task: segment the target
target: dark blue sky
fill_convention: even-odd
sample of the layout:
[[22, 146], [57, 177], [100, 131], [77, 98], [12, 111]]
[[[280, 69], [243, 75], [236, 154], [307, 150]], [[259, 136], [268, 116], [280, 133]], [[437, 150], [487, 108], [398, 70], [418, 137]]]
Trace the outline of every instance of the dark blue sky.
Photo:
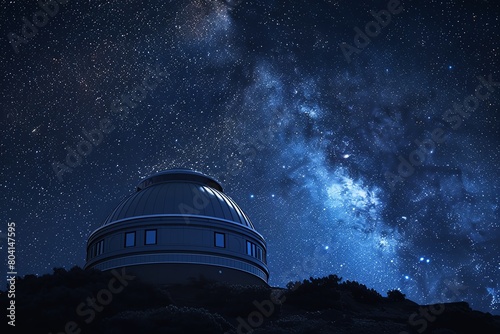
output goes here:
[[[17, 226], [18, 271], [21, 275], [50, 273], [53, 268], [84, 264], [86, 238], [143, 177], [171, 167], [191, 168], [216, 177], [223, 183], [226, 193], [239, 203], [268, 242], [268, 259], [272, 285], [284, 286], [288, 281], [335, 273], [345, 279], [356, 280], [383, 293], [397, 287], [418, 303], [467, 300], [473, 308], [500, 314], [500, 171], [500, 126], [498, 112], [500, 105], [500, 4], [496, 1], [392, 1], [289, 1], [117, 1], [74, 1], [46, 8], [49, 14], [42, 15], [36, 1], [3, 2], [0, 53], [1, 89], [1, 234], [5, 249], [7, 223], [13, 221]], [[94, 145], [82, 141], [93, 135]]]

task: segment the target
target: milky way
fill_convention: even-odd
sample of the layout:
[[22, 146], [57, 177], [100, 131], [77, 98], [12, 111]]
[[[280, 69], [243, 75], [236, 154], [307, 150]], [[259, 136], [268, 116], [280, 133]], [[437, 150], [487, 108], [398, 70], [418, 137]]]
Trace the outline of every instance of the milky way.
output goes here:
[[[3, 74], [0, 95], [2, 106], [1, 136], [2, 242], [6, 240], [7, 221], [18, 225], [18, 274], [47, 274], [54, 268], [84, 264], [86, 238], [121, 200], [130, 194], [141, 178], [168, 168], [191, 168], [219, 178], [225, 190], [244, 209], [267, 241], [271, 285], [284, 286], [288, 281], [332, 274], [357, 281], [384, 293], [398, 287], [412, 300], [421, 303], [467, 300], [473, 308], [500, 315], [500, 173], [499, 72], [500, 6], [496, 1], [427, 1], [423, 4], [404, 0], [390, 18], [380, 18], [379, 30], [367, 29], [381, 10], [388, 10], [388, 1], [364, 1], [362, 5], [348, 1], [197, 1], [86, 1], [62, 3], [33, 34], [23, 35], [23, 24], [41, 10], [37, 3], [15, 2], [2, 5], [3, 16], [0, 67]], [[99, 143], [90, 147], [79, 146], [86, 132], [105, 128]], [[80, 160], [66, 160], [68, 152], [81, 149]], [[342, 46], [349, 45], [357, 51], [346, 56]]]

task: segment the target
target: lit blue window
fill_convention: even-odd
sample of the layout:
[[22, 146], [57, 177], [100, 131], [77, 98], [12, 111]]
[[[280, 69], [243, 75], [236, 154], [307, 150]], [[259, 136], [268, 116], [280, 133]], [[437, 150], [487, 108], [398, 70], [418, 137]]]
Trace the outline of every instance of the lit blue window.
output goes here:
[[249, 255], [255, 257], [257, 256], [257, 253], [256, 248], [257, 248], [255, 244], [249, 241], [246, 242], [247, 248], [247, 255]]
[[152, 245], [157, 243], [157, 235], [156, 230], [146, 230], [145, 233], [145, 244], [148, 245]]
[[125, 247], [131, 247], [135, 246], [135, 232], [127, 232], [125, 235]]
[[216, 247], [220, 247], [224, 248], [225, 246], [225, 234], [221, 233], [215, 232], [215, 245]]

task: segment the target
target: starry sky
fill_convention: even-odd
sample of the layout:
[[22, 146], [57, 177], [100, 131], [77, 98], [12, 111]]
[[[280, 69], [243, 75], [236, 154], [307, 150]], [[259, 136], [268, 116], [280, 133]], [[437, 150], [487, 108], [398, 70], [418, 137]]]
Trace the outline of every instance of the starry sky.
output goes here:
[[[500, 126], [498, 112], [500, 105], [500, 2], [491, 0], [421, 1], [298, 1], [272, 0], [62, 1], [62, 5], [47, 7], [44, 15], [36, 1], [1, 1], [0, 88], [1, 117], [0, 236], [5, 251], [7, 222], [17, 223], [17, 267], [19, 275], [51, 273], [53, 268], [84, 265], [86, 239], [122, 199], [132, 193], [141, 178], [169, 168], [191, 168], [216, 177], [223, 185], [226, 193], [239, 203], [267, 241], [271, 285], [284, 286], [288, 281], [333, 274], [368, 285], [383, 294], [397, 287], [418, 304], [465, 300], [475, 309], [500, 315]], [[94, 145], [81, 144], [87, 136], [93, 136]]]

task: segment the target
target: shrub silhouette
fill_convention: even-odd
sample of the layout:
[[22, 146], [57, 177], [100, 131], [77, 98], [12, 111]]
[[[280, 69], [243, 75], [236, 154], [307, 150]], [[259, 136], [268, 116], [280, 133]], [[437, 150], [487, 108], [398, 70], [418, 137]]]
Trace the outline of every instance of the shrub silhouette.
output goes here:
[[336, 308], [340, 307], [339, 299], [340, 301], [339, 282], [342, 280], [336, 275], [329, 275], [328, 277], [318, 278], [309, 277], [309, 280], [304, 280], [301, 282], [288, 282], [287, 287], [286, 304], [297, 305], [307, 310], [317, 310], [329, 308]]
[[288, 290], [287, 297], [287, 303], [298, 305], [309, 310], [318, 310], [328, 308], [341, 308], [340, 299], [343, 291], [350, 294], [355, 301], [370, 304], [374, 304], [381, 301], [382, 297], [376, 290], [367, 288], [366, 286], [355, 281], [347, 281], [340, 283], [343, 279], [335, 275], [330, 275], [326, 277], [318, 278], [309, 277], [309, 280], [305, 280], [301, 282], [290, 282], [286, 285]]
[[382, 297], [376, 290], [367, 288], [364, 284], [361, 284], [355, 281], [351, 281], [347, 280], [339, 286], [342, 290], [350, 292], [354, 300], [358, 301], [358, 302], [370, 304], [374, 304], [381, 301]]
[[387, 295], [389, 300], [397, 302], [398, 301], [404, 301], [406, 296], [406, 295], [401, 292], [400, 290], [395, 289], [387, 291]]

